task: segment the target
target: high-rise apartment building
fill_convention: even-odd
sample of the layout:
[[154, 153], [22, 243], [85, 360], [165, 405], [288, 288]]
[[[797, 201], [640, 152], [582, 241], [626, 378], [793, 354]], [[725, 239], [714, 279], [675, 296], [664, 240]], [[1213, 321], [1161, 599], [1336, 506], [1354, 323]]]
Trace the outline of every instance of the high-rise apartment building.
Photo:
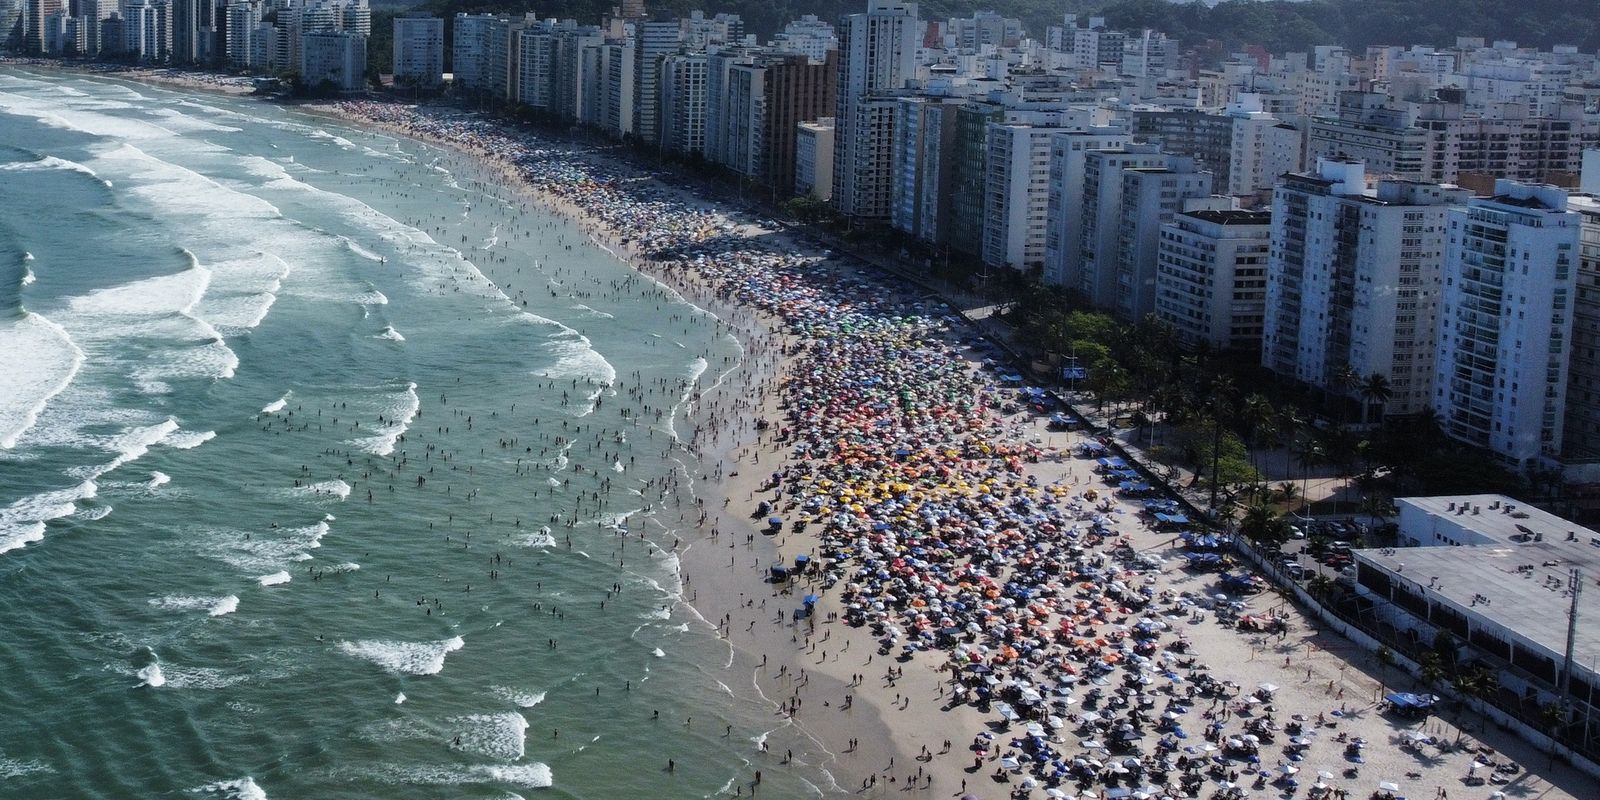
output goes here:
[[634, 44], [633, 75], [633, 134], [651, 145], [660, 145], [660, 123], [658, 109], [660, 94], [659, 84], [663, 58], [679, 50], [682, 40], [682, 33], [678, 21], [673, 19], [643, 21], [637, 24]]
[[1266, 295], [1268, 261], [1271, 244], [1271, 214], [1267, 212], [1206, 208], [1183, 211], [1161, 226], [1157, 254], [1154, 314], [1173, 328], [1180, 340], [1189, 346], [1204, 345], [1218, 349], [1258, 355], [1261, 344]]
[[301, 75], [308, 85], [315, 86], [327, 84], [344, 91], [353, 91], [362, 88], [366, 69], [366, 36], [351, 32], [327, 31], [315, 31], [303, 34], [301, 49]]
[[485, 91], [489, 89], [491, 33], [496, 18], [492, 14], [455, 14], [452, 36], [452, 73], [454, 86], [470, 91]]
[[1210, 196], [1212, 187], [1212, 174], [1198, 169], [1193, 158], [1168, 155], [1164, 166], [1131, 168], [1123, 170], [1115, 256], [1115, 290], [1112, 312], [1124, 320], [1135, 321], [1155, 312], [1156, 267], [1161, 225], [1169, 221], [1185, 208], [1185, 201]]
[[917, 71], [916, 50], [920, 43], [922, 27], [915, 4], [891, 0], [869, 0], [866, 13], [847, 15], [839, 30], [839, 52], [833, 201], [841, 214], [854, 219], [888, 221], [892, 209], [894, 101], [876, 97], [877, 92], [900, 89]]
[[1434, 384], [1434, 405], [1446, 433], [1462, 441], [1488, 449], [1520, 469], [1561, 454], [1580, 247], [1580, 215], [1567, 210], [1567, 193], [1552, 186], [1535, 186], [1498, 180], [1493, 197], [1475, 199], [1449, 213], [1449, 254], [1445, 264]]
[[1327, 392], [1362, 402], [1360, 388], [1345, 379], [1352, 374], [1364, 380], [1375, 373], [1387, 379], [1392, 395], [1383, 408], [1368, 409], [1367, 418], [1414, 413], [1431, 405], [1434, 346], [1442, 268], [1446, 246], [1446, 215], [1451, 206], [1466, 202], [1471, 192], [1451, 186], [1407, 181], [1379, 181], [1375, 191], [1369, 191], [1363, 163], [1321, 160], [1316, 173], [1288, 175], [1274, 195], [1272, 241], [1261, 363], [1278, 374]]
[[1587, 194], [1569, 196], [1568, 208], [1581, 216], [1579, 262], [1573, 297], [1574, 301], [1562, 450], [1563, 459], [1600, 463], [1600, 198]]
[[1121, 235], [1122, 193], [1125, 187], [1123, 172], [1129, 169], [1158, 169], [1167, 167], [1169, 157], [1152, 144], [1129, 144], [1123, 149], [1090, 151], [1084, 154], [1080, 232], [1078, 246], [1077, 274], [1066, 287], [1077, 292], [1090, 304], [1102, 308], [1115, 308], [1118, 298], [1118, 247]]
[[396, 84], [423, 87], [438, 86], [443, 78], [444, 19], [432, 16], [400, 16], [393, 19], [393, 76]]
[[1081, 130], [1065, 130], [1052, 132], [1050, 142], [1048, 195], [1046, 208], [1045, 257], [1042, 279], [1047, 285], [1078, 288], [1081, 277], [1083, 206], [1084, 198], [1084, 167], [1086, 154], [1092, 151], [1122, 149], [1131, 142], [1131, 136], [1123, 129], [1111, 127], [1092, 127]]

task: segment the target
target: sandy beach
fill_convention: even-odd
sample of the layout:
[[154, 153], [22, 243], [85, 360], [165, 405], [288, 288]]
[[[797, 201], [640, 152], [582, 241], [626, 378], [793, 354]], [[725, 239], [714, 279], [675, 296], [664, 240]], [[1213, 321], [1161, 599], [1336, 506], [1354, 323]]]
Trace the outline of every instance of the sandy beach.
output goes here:
[[[867, 797], [1307, 798], [1586, 798], [1600, 796], [1594, 782], [1503, 731], [1474, 723], [1462, 731], [1451, 714], [1411, 720], [1388, 712], [1382, 698], [1391, 691], [1427, 691], [1340, 638], [1321, 632], [1291, 604], [1234, 569], [1235, 581], [1191, 566], [1187, 556], [1210, 547], [1158, 515], [1179, 512], [1156, 491], [1134, 488], [1115, 464], [1101, 464], [1088, 434], [1047, 429], [1051, 403], [1005, 378], [1011, 366], [954, 308], [855, 262], [817, 251], [787, 232], [710, 203], [595, 146], [546, 139], [458, 110], [353, 100], [300, 107], [367, 129], [428, 141], [477, 160], [530, 199], [572, 220], [593, 242], [716, 318], [744, 349], [738, 362], [712, 366], [684, 390], [690, 401], [674, 426], [684, 474], [659, 499], [679, 509], [678, 529], [655, 543], [678, 550], [684, 601], [729, 645], [728, 658], [772, 706], [771, 729], [751, 743], [751, 779], [725, 786], [722, 795], [761, 794], [760, 770], [794, 762], [822, 767], [830, 777], [819, 793]], [[107, 77], [232, 93], [238, 82], [157, 69], [107, 73]]]
[[[699, 526], [706, 536], [681, 550], [687, 598], [750, 667], [752, 683], [774, 703], [774, 731], [759, 744], [764, 759], [825, 764], [841, 791], [870, 796], [1295, 796], [1478, 796], [1582, 797], [1589, 783], [1573, 769], [1551, 768], [1527, 744], [1494, 729], [1465, 732], [1435, 717], [1417, 723], [1383, 713], [1385, 692], [1418, 688], [1338, 638], [1324, 635], [1274, 592], [1221, 592], [1216, 575], [1187, 567], [1185, 540], [1155, 525], [1151, 512], [1176, 510], [1157, 500], [1124, 494], [1087, 454], [1083, 434], [1046, 431], [1042, 414], [1000, 383], [1002, 367], [946, 305], [929, 302], [688, 195], [590, 154], [577, 160], [608, 175], [603, 192], [550, 174], [528, 186], [535, 198], [579, 222], [595, 241], [731, 325], [747, 349], [744, 364], [699, 398], [684, 444], [701, 460], [697, 499], [715, 498]], [[838, 375], [873, 378], [883, 353], [909, 354], [945, 366], [960, 409], [930, 427], [880, 402], [863, 411], [860, 396], [796, 411], [797, 391], [818, 390], [832, 402], [860, 387]], [[322, 111], [489, 158], [511, 182], [538, 174], [489, 122], [448, 112], [436, 117], [406, 107], [342, 104]], [[870, 421], [883, 438], [823, 453], [840, 415]], [[943, 552], [939, 563], [906, 556], [910, 544], [956, 544], [938, 528], [958, 516], [967, 552]], [[797, 555], [823, 565], [782, 584], [769, 581], [771, 564], [795, 565]], [[938, 479], [907, 483], [897, 462], [925, 460], [941, 470]], [[575, 158], [571, 146], [548, 144], [540, 168]], [[952, 507], [920, 524], [906, 510], [940, 501]], [[907, 376], [892, 369], [880, 377], [907, 404]], [[839, 456], [848, 454], [855, 485], [840, 493]], [[861, 322], [871, 327], [863, 354], [849, 340]], [[996, 600], [974, 616], [956, 598]], [[1055, 560], [1049, 572], [1028, 572], [1040, 553]], [[945, 434], [947, 441], [911, 441], [920, 434]], [[833, 319], [845, 330], [812, 324]]]

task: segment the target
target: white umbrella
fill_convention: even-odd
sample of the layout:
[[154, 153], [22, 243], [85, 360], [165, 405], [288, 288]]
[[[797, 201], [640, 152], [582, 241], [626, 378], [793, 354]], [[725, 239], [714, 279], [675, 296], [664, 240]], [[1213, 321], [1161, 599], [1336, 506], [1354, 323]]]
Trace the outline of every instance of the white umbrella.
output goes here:
[[1378, 789], [1382, 791], [1394, 792], [1398, 792], [1400, 789], [1396, 783], [1386, 781], [1378, 783]]
[[1320, 779], [1329, 780], [1335, 778], [1334, 774], [1328, 771], [1324, 770], [1319, 770], [1317, 774]]
[[999, 762], [1001, 767], [1008, 769], [1016, 769], [1019, 767], [1019, 763], [1017, 759], [1010, 756], [1005, 756]]

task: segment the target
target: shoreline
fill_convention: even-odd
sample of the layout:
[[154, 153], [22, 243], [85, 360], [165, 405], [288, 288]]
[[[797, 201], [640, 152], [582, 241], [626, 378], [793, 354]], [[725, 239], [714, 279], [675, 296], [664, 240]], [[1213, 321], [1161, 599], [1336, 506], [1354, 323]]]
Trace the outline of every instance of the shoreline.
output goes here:
[[[783, 715], [774, 715], [774, 735], [815, 739], [817, 761], [845, 779], [838, 791], [888, 797], [890, 790], [905, 795], [905, 783], [888, 784], [889, 776], [904, 777], [913, 769], [933, 774], [933, 787], [913, 793], [917, 796], [958, 795], [970, 791], [984, 797], [1010, 795], [1025, 778], [1021, 769], [999, 766], [1002, 753], [1017, 754], [1042, 745], [1014, 743], [1025, 738], [1015, 729], [999, 728], [1001, 740], [988, 750], [978, 769], [962, 770], [971, 755], [966, 741], [995, 717], [987, 702], [954, 704], [945, 711], [946, 689], [967, 695], [984, 683], [963, 672], [960, 684], [942, 680], [953, 664], [949, 647], [930, 648], [897, 665], [904, 668], [904, 678], [880, 680], [876, 674], [892, 656], [871, 660], [876, 638], [865, 627], [853, 627], [834, 621], [851, 613], [851, 603], [836, 591], [823, 591], [810, 625], [797, 626], [781, 618], [797, 605], [794, 598], [822, 586], [821, 580], [796, 581], [789, 592], [781, 595], [763, 580], [766, 565], [784, 555], [787, 562], [800, 553], [817, 558], [823, 545], [840, 540], [807, 531], [784, 531], [770, 537], [755, 531], [763, 515], [743, 516], [758, 498], [773, 503], [787, 521], [804, 510], [784, 507], [798, 497], [817, 496], [818, 484], [811, 460], [794, 457], [795, 441], [806, 441], [803, 432], [787, 438], [778, 430], [796, 410], [779, 408], [780, 399], [792, 398], [794, 385], [783, 383], [816, 352], [803, 352], [802, 345], [818, 345], [824, 338], [794, 335], [785, 328], [794, 325], [794, 314], [770, 299], [749, 304], [750, 292], [735, 285], [742, 274], [719, 262], [701, 269], [687, 256], [674, 262], [649, 258], [638, 242], [643, 233], [629, 233], [601, 216], [588, 214], [577, 200], [527, 182], [511, 156], [443, 138], [430, 138], [408, 128], [357, 115], [340, 114], [335, 107], [322, 115], [359, 128], [380, 130], [452, 149], [501, 175], [513, 187], [577, 225], [585, 235], [642, 274], [679, 292], [686, 300], [742, 332], [743, 368], [721, 375], [716, 397], [697, 402], [683, 423], [706, 432], [705, 438], [691, 435], [685, 448], [701, 467], [701, 481], [714, 489], [699, 496], [710, 501], [719, 492], [727, 499], [727, 511], [707, 508], [710, 524], [721, 532], [698, 539], [682, 552], [680, 574], [690, 604], [709, 624], [722, 628], [735, 656], [748, 660], [755, 689], [776, 706], [797, 698], [802, 701], [791, 727]], [[1183, 548], [1169, 532], [1159, 532], [1145, 522], [1141, 502], [1113, 496], [1110, 488], [1100, 487], [1108, 499], [1107, 511], [1081, 502], [1085, 489], [1099, 480], [1092, 473], [1093, 463], [1071, 458], [1074, 449], [1085, 440], [1077, 434], [1047, 433], [1025, 411], [1020, 414], [994, 414], [996, 427], [980, 429], [987, 434], [1019, 430], [1018, 441], [1038, 441], [1039, 461], [1020, 462], [1016, 470], [993, 468], [992, 459], [966, 458], [964, 464], [974, 469], [973, 484], [990, 477], [983, 485], [1001, 496], [1029, 502], [1065, 504], [1075, 519], [1111, 531], [1108, 535], [1088, 534], [1082, 539], [1090, 556], [1109, 559], [1112, 546], [1159, 560], [1157, 567], [1124, 572], [1124, 581], [1151, 589], [1150, 609], [1161, 611], [1145, 618], [1164, 620], [1163, 645], [1171, 644], [1173, 633], [1180, 631], [1189, 653], [1221, 666], [1220, 677], [1236, 681], [1235, 692], [1264, 682], [1279, 687], [1275, 702], [1305, 716], [1327, 713], [1340, 719], [1339, 735], [1355, 730], [1386, 746], [1403, 731], [1383, 718], [1369, 699], [1385, 686], [1387, 675], [1369, 659], [1358, 661], [1350, 645], [1322, 632], [1290, 606], [1285, 607], [1269, 594], [1240, 596], [1241, 613], [1284, 619], [1288, 627], [1276, 643], [1239, 633], [1232, 625], [1206, 624], [1224, 621], [1221, 610], [1197, 604], [1193, 598], [1212, 595], [1211, 576], [1193, 574], [1178, 565]], [[1087, 597], [1093, 612], [1084, 617], [1052, 601], [1048, 612], [1014, 617], [1053, 631], [1060, 624], [1059, 642], [1038, 649], [1053, 656], [1061, 644], [1071, 648], [1060, 664], [1087, 665], [1105, 651], [1130, 651], [1126, 626], [1137, 617], [1126, 609], [1104, 604], [1106, 583], [1100, 578], [1078, 573], [1088, 581], [1078, 585], [1077, 597]], [[1338, 787], [1363, 796], [1375, 780], [1397, 780], [1416, 796], [1433, 784], [1459, 790], [1458, 797], [1478, 798], [1497, 788], [1490, 785], [1479, 792], [1456, 783], [1466, 768], [1464, 755], [1438, 756], [1431, 765], [1386, 748], [1368, 757], [1372, 764], [1359, 779], [1334, 778]], [[919, 298], [920, 292], [893, 289], [872, 267], [853, 264], [809, 264], [807, 274], [810, 286], [868, 286], [878, 293], [860, 304], [874, 309], [897, 308]], [[1085, 703], [1063, 713], [1063, 724], [1051, 723], [1047, 738], [1051, 750], [1080, 753], [1073, 761], [1072, 778], [1080, 777], [1077, 761], [1106, 750], [1095, 745], [1112, 730], [1086, 722]], [[1008, 678], [995, 693], [1014, 698], [1020, 691], [1008, 681], [1033, 680], [1045, 688], [1043, 676], [1058, 677], [1055, 665], [1036, 667], [1024, 659], [994, 658], [994, 670]], [[787, 248], [771, 249], [755, 239], [787, 240], [781, 232], [765, 232], [745, 225], [705, 236], [746, 242], [749, 252], [802, 251], [791, 240]], [[1542, 760], [1503, 734], [1485, 730], [1476, 735], [1525, 765], [1542, 765]], [[1310, 749], [1312, 772], [1324, 765], [1338, 771], [1332, 731], [1322, 733], [1320, 720], [1315, 734], [1325, 736]], [[979, 651], [964, 649], [967, 644], [1016, 641], [1010, 634], [985, 632], [955, 637], [966, 641], [955, 650], [963, 665], [980, 664], [985, 659], [968, 658]], [[716, 209], [717, 205], [650, 178], [629, 185], [648, 185], [698, 209]], [[1195, 733], [1210, 726], [1214, 716], [1200, 704], [1182, 706], [1181, 719]], [[1519, 780], [1518, 793], [1529, 797], [1572, 797], [1557, 787]], [[990, 560], [989, 577], [997, 582], [1024, 576], [1013, 560]], [[1014, 548], [1009, 535], [993, 536], [987, 531], [977, 541], [996, 552]], [[976, 550], [958, 559], [954, 577], [971, 576], [970, 567], [989, 553]], [[764, 432], [728, 423], [733, 420], [749, 421], [750, 415], [776, 422], [773, 428]], [[896, 543], [894, 535], [867, 536], [865, 531], [860, 539], [877, 552]], [[771, 662], [763, 670], [754, 657], [762, 652], [779, 657], [787, 672], [773, 676]], [[964, 368], [985, 380], [981, 354], [964, 357]], [[1240, 697], [1234, 726], [1259, 719]], [[1000, 529], [1001, 534], [1017, 533], [1026, 544], [1054, 537], [1039, 537], [1030, 529]], [[872, 792], [857, 792], [851, 782], [864, 775], [879, 780]], [[735, 553], [726, 570], [720, 565], [721, 552], [710, 546], [725, 541]], [[863, 707], [842, 713], [828, 702], [843, 704], [844, 694], [856, 694], [855, 704]], [[862, 737], [864, 746], [855, 754], [846, 754], [838, 741]], [[954, 740], [949, 757], [921, 757], [922, 746], [932, 752], [945, 750], [944, 740]], [[581, 145], [526, 136], [548, 147], [581, 149]], [[840, 581], [855, 598], [882, 596], [878, 586], [866, 591], [849, 590], [849, 582]], [[1354, 708], [1347, 710], [1330, 695], [1337, 684], [1339, 701], [1348, 688]], [[521, 133], [479, 117], [471, 118], [505, 135]], [[752, 769], [784, 757], [775, 749], [759, 757]], [[1174, 679], [1173, 686], [1160, 686], [1174, 699], [1181, 698], [1183, 685]], [[590, 164], [609, 160], [609, 155], [589, 153], [582, 157]], [[985, 508], [983, 513], [1003, 520], [1008, 509]], [[775, 471], [787, 473], [778, 482], [764, 481], [762, 476]], [[907, 618], [897, 609], [883, 617], [893, 623]], [[1094, 786], [1116, 778], [1098, 774], [1088, 782]], [[774, 611], [764, 604], [775, 599], [780, 622], [771, 622]], [[867, 677], [861, 688], [850, 686], [856, 673]], [[747, 532], [745, 552], [739, 553], [737, 536]], [[738, 558], [751, 557], [753, 569], [738, 566]], [[1234, 703], [1224, 703], [1224, 720], [1235, 712]], [[1263, 764], [1281, 758], [1262, 749]], [[1431, 727], [1416, 729], [1435, 734], [1439, 720], [1430, 720]], [[936, 334], [946, 338], [972, 331], [959, 327], [955, 333]], [[613, 172], [633, 172], [633, 167], [612, 165]], [[1058, 589], [1066, 599], [1073, 587], [1066, 583]], [[1429, 778], [1408, 780], [1412, 769]], [[1081, 699], [1084, 686], [1078, 683], [1072, 696]], [[299, 106], [298, 110], [317, 114], [316, 106]], [[806, 669], [805, 678], [789, 679], [799, 669]], [[960, 595], [952, 591], [941, 596], [948, 602]], [[828, 298], [849, 305], [848, 295]], [[1188, 684], [1193, 685], [1197, 670], [1189, 669]], [[816, 382], [838, 392], [838, 383]], [[378, 104], [390, 109], [410, 109], [396, 104]], [[1022, 483], [1023, 478], [1036, 479], [1037, 487]], [[763, 604], [759, 611], [739, 601]], [[875, 501], [891, 493], [873, 492]], [[850, 658], [840, 660], [841, 644]], [[783, 638], [786, 633], [792, 637], [786, 650]], [[817, 637], [799, 635], [815, 629]], [[901, 581], [898, 568], [891, 581]], [[1197, 673], [1209, 674], [1202, 663]], [[1011, 748], [999, 743], [1011, 738]], [[719, 217], [731, 224], [727, 212]], [[1098, 643], [1097, 635], [1112, 644]], [[1055, 501], [1044, 496], [1055, 491]], [[1001, 612], [1011, 616], [1016, 607]]]
[[[742, 551], [755, 559], [750, 567], [723, 568], [714, 545], [737, 537], [734, 531], [750, 525], [727, 510], [715, 509], [704, 527], [684, 519], [676, 532], [700, 529], [703, 537], [679, 550], [681, 583], [693, 615], [715, 629], [732, 650], [732, 660], [746, 668], [751, 688], [774, 708], [773, 726], [762, 740], [791, 728], [791, 747], [758, 749], [757, 755], [778, 766], [795, 750], [794, 762], [824, 770], [834, 785], [820, 788], [835, 794], [877, 772], [880, 764], [905, 764], [916, 755], [905, 746], [918, 726], [892, 725], [877, 693], [863, 693], [835, 670], [809, 671], [801, 648], [784, 646], [790, 626], [757, 625], [738, 632], [722, 621], [742, 611], [744, 599], [785, 597], [764, 580], [767, 565], [779, 559], [780, 543], [756, 536]], [[761, 339], [780, 335], [781, 321], [771, 314], [727, 302], [711, 287], [684, 271], [651, 259], [566, 198], [540, 191], [522, 178], [513, 165], [486, 150], [444, 137], [431, 136], [394, 124], [350, 114], [323, 102], [295, 105], [299, 112], [444, 148], [471, 159], [540, 206], [578, 226], [588, 240], [646, 278], [679, 295], [687, 303], [727, 325], [746, 353], [742, 363], [717, 377], [722, 390], [771, 395], [762, 412], [768, 419], [778, 416], [773, 382], [792, 365], [792, 359], [764, 356]], [[693, 483], [709, 487], [695, 492], [698, 497], [737, 499], [739, 493], [755, 494], [758, 464], [749, 460], [756, 443], [735, 434], [703, 451], [684, 444], [679, 450], [690, 455], [684, 470], [700, 467]], [[776, 697], [843, 697], [846, 693], [858, 695], [847, 713], [814, 724], [812, 715], [788, 714]], [[685, 423], [708, 425], [704, 405], [698, 401]], [[710, 209], [715, 204], [662, 185], [685, 200]], [[819, 543], [814, 538], [804, 541], [804, 549], [814, 552]], [[729, 465], [727, 477], [716, 477], [722, 465]], [[803, 679], [790, 677], [805, 670]]]

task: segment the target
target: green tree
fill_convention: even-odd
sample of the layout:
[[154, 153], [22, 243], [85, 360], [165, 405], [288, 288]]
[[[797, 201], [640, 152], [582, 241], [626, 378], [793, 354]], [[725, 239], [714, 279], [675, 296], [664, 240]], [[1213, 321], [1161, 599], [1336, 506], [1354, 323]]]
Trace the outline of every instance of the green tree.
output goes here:
[[1377, 406], [1381, 417], [1386, 404], [1393, 396], [1393, 390], [1389, 379], [1383, 374], [1375, 372], [1360, 380], [1358, 389], [1361, 396], [1364, 401], [1362, 409], [1362, 420], [1364, 425], [1369, 422], [1369, 416], [1373, 406]]
[[1238, 525], [1238, 532], [1254, 545], [1270, 548], [1281, 546], [1289, 537], [1288, 525], [1281, 517], [1275, 514], [1266, 505], [1256, 504], [1247, 508]]

